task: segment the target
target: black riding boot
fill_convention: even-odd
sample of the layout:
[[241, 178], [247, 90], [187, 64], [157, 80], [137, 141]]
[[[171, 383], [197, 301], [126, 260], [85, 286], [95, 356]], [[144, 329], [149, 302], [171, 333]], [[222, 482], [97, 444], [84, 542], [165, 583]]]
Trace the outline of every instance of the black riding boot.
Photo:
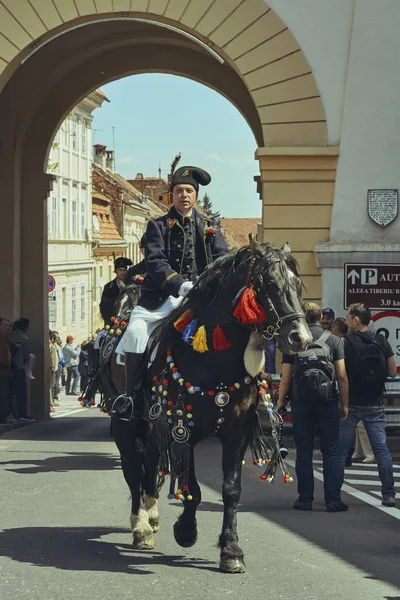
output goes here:
[[113, 417], [126, 420], [129, 420], [133, 417], [140, 417], [143, 415], [144, 403], [144, 396], [142, 387], [143, 381], [143, 367], [145, 358], [144, 354], [125, 352], [125, 383], [126, 393], [117, 400], [109, 414]]
[[100, 357], [100, 349], [94, 349], [93, 352], [93, 356], [91, 368], [89, 373], [90, 377], [97, 373], [98, 369], [99, 369]]

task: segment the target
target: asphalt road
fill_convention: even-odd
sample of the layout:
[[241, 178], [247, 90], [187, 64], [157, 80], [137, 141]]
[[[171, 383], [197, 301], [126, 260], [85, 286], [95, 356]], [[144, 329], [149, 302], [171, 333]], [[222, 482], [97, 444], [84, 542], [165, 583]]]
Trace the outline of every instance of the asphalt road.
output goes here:
[[369, 475], [347, 475], [347, 481], [370, 481], [366, 484], [348, 484], [350, 494], [343, 494], [350, 507], [349, 513], [326, 514], [322, 501], [322, 483], [317, 479], [315, 510], [311, 513], [299, 513], [291, 508], [296, 495], [295, 483], [286, 485], [279, 481], [273, 486], [259, 481], [259, 472], [248, 460], [244, 470], [242, 501], [239, 519], [239, 533], [248, 571], [240, 576], [223, 574], [218, 571], [219, 553], [216, 544], [222, 521], [220, 450], [217, 440], [208, 440], [197, 450], [197, 471], [203, 494], [203, 502], [198, 513], [199, 539], [195, 546], [186, 550], [176, 545], [172, 533], [172, 525], [181, 509], [179, 501], [169, 502], [163, 490], [160, 509], [162, 520], [155, 551], [136, 551], [132, 549], [129, 527], [129, 493], [122, 476], [114, 443], [109, 437], [109, 419], [95, 410], [69, 413], [64, 407], [51, 422], [33, 424], [5, 434], [0, 439], [0, 600], [63, 600], [175, 598], [180, 600], [229, 598], [244, 600], [258, 598], [265, 600], [400, 600], [400, 576], [399, 509], [380, 510], [373, 470]]

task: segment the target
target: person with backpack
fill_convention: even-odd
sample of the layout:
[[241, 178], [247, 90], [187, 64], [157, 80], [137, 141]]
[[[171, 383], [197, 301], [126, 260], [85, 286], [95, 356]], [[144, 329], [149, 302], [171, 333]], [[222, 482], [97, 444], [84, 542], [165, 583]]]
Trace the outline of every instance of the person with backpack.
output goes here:
[[[340, 495], [342, 476], [339, 453], [340, 419], [347, 419], [348, 405], [348, 384], [344, 358], [344, 349], [341, 340], [329, 331], [324, 331], [319, 324], [321, 317], [321, 307], [313, 302], [304, 302], [303, 309], [313, 340], [305, 350], [295, 355], [283, 355], [282, 374], [277, 405], [279, 409], [284, 407], [287, 395], [290, 391], [293, 421], [293, 431], [296, 448], [296, 470], [299, 496], [292, 508], [310, 512], [314, 498], [313, 453], [315, 428], [318, 426], [323, 465], [325, 503], [328, 512], [340, 512], [348, 510], [348, 506], [342, 502]], [[340, 409], [337, 389], [337, 384], [340, 391]]]
[[385, 336], [371, 332], [368, 326], [371, 319], [370, 309], [364, 304], [358, 303], [350, 306], [347, 314], [346, 321], [349, 327], [349, 332], [344, 339], [344, 344], [346, 368], [349, 378], [349, 412], [348, 419], [341, 425], [340, 450], [340, 458], [343, 465], [352, 443], [357, 425], [361, 420], [364, 424], [378, 467], [379, 475], [382, 485], [382, 505], [389, 507], [396, 507], [392, 459], [387, 444], [385, 429], [385, 418], [383, 400], [383, 394], [385, 390], [385, 381], [387, 377], [396, 378], [397, 370], [393, 351]]

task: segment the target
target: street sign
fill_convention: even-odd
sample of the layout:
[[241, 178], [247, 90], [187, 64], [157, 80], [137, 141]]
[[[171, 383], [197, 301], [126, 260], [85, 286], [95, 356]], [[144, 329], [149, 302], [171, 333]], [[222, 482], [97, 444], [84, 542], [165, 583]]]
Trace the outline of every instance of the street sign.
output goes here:
[[400, 311], [383, 311], [372, 316], [372, 320], [375, 325], [375, 332], [384, 335], [388, 339], [393, 351], [398, 373], [400, 373]]
[[50, 293], [54, 291], [56, 286], [56, 281], [54, 277], [52, 275], [48, 274], [48, 293]]
[[388, 309], [400, 311], [400, 265], [380, 264], [345, 264], [344, 275], [344, 308], [348, 308], [353, 303], [364, 303], [372, 310], [377, 310]]
[[55, 295], [49, 294], [48, 299], [48, 307], [49, 319], [49, 323], [55, 324], [57, 320], [57, 314], [56, 297]]

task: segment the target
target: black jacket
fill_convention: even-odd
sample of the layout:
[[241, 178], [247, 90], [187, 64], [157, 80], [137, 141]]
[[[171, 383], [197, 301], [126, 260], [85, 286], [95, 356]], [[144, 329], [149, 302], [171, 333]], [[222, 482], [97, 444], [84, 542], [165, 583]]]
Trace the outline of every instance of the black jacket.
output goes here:
[[101, 315], [105, 322], [105, 323], [109, 323], [110, 319], [114, 314], [113, 310], [114, 304], [120, 293], [120, 289], [115, 278], [104, 286], [100, 303], [99, 307]]
[[[228, 253], [227, 245], [219, 229], [212, 227], [212, 220], [193, 209], [191, 217], [184, 218], [173, 206], [167, 214], [154, 220], [149, 221], [145, 236], [145, 253], [146, 277], [142, 287], [142, 291], [139, 305], [149, 310], [155, 310], [171, 295], [178, 298], [178, 292], [183, 282], [189, 280], [194, 282], [199, 275], [204, 271], [205, 267], [219, 257]], [[207, 234], [207, 229], [213, 229], [215, 233]]]
[[143, 260], [135, 265], [131, 266], [128, 270], [124, 280], [126, 285], [128, 285], [134, 283], [134, 278], [138, 275], [144, 276], [146, 272], [145, 260], [143, 258]]

